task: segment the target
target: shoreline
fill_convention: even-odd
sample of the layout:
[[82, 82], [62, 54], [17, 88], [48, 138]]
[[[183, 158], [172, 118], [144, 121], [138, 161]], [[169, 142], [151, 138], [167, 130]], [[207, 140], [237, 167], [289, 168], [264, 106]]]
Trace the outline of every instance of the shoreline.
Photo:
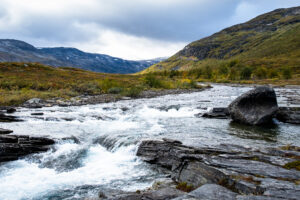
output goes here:
[[89, 95], [82, 95], [70, 98], [71, 99], [58, 98], [60, 97], [43, 100], [44, 99], [34, 98], [27, 101], [22, 104], [15, 106], [0, 106], [0, 111], [19, 108], [38, 108], [58, 106], [63, 107], [73, 106], [94, 105], [98, 104], [115, 102], [125, 100], [137, 99], [148, 98], [153, 98], [161, 96], [179, 94], [185, 94], [204, 91], [204, 90], [212, 88], [210, 85], [206, 85], [201, 88], [193, 89], [178, 89], [156, 90], [150, 90], [142, 91], [137, 97], [133, 97], [121, 96], [118, 94], [111, 94]]

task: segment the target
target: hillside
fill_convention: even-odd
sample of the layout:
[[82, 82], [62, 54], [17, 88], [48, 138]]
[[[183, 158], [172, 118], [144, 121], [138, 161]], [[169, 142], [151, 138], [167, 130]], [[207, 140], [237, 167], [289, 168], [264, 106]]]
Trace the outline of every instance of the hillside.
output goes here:
[[119, 73], [123, 74], [130, 73], [134, 73], [142, 70], [160, 61], [160, 59], [138, 61], [134, 61], [126, 60], [102, 54], [97, 54], [87, 53], [74, 48], [65, 48], [61, 47], [57, 48], [37, 48], [29, 44], [22, 41], [16, 40], [12, 40], [2, 39], [0, 42], [0, 62], [35, 62], [47, 65], [54, 66], [74, 67], [82, 69], [87, 70], [98, 72], [111, 73]]
[[279, 9], [259, 16], [245, 23], [236, 25], [225, 29], [208, 37], [202, 39], [191, 43], [172, 57], [160, 63], [156, 64], [145, 70], [141, 73], [165, 71], [188, 71], [196, 73], [198, 77], [212, 79], [250, 79], [273, 78], [288, 78], [290, 71], [293, 77], [299, 77], [300, 71], [300, 7], [293, 7], [295, 8]]

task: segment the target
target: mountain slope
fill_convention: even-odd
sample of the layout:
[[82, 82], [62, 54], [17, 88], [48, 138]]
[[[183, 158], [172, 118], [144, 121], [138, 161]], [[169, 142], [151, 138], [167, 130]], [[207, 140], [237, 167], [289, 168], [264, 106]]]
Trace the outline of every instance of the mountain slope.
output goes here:
[[83, 52], [77, 49], [73, 48], [36, 48], [33, 46], [22, 41], [14, 40], [5, 40], [1, 39], [0, 42], [0, 62], [36, 62], [52, 66], [63, 66], [74, 67], [97, 72], [114, 73], [134, 73], [142, 70], [160, 61], [158, 60], [151, 60], [135, 61], [125, 60], [118, 58], [102, 54], [95, 54]]
[[295, 69], [298, 74], [300, 66], [300, 7], [293, 7], [295, 8], [279, 9], [259, 16], [245, 23], [236, 25], [225, 29], [213, 35], [191, 43], [172, 57], [145, 70], [141, 73], [169, 70], [191, 70], [203, 67], [211, 67], [212, 69], [225, 65], [233, 60], [241, 66], [249, 66], [255, 71], [257, 67], [276, 68], [284, 66], [288, 66]]

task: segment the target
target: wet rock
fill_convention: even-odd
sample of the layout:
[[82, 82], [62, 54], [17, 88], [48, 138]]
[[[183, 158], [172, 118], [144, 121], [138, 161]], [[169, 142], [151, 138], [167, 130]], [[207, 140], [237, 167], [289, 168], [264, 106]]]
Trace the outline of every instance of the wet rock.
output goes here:
[[207, 118], [211, 118], [226, 119], [230, 117], [229, 113], [228, 108], [220, 107], [218, 108], [214, 108], [208, 112], [203, 114], [202, 113], [202, 117]]
[[162, 106], [157, 109], [164, 111], [168, 111], [172, 109], [174, 109], [178, 111], [180, 109], [181, 105], [172, 105], [168, 106]]
[[280, 121], [287, 123], [296, 124], [300, 124], [300, 107], [280, 107], [278, 111], [277, 110], [276, 118]]
[[119, 194], [116, 194], [110, 197], [104, 198], [100, 198], [100, 199], [119, 200], [170, 200], [183, 195], [185, 193], [172, 187], [165, 187], [157, 190], [141, 191], [125, 193], [119, 192]]
[[15, 116], [7, 115], [3, 113], [0, 113], [0, 122], [18, 122], [22, 121], [22, 120]]
[[76, 144], [80, 144], [80, 140], [76, 137], [74, 136], [70, 136], [72, 137], [66, 137], [61, 139], [61, 140], [66, 141], [71, 141]]
[[127, 107], [123, 107], [120, 109], [124, 112], [128, 111], [130, 109]]
[[9, 114], [13, 113], [17, 111], [15, 108], [11, 107], [10, 107], [6, 109], [7, 113], [11, 113]]
[[[294, 159], [298, 152], [298, 148], [292, 148], [289, 151], [279, 150], [275, 148], [258, 149], [229, 144], [223, 144], [212, 147], [198, 147], [198, 148], [186, 146], [175, 140], [165, 139], [163, 141], [153, 140], [143, 141], [138, 148], [137, 155], [147, 162], [168, 169], [167, 173], [169, 173], [174, 181], [178, 183], [185, 183], [192, 186], [193, 188], [197, 188], [207, 184], [216, 184], [224, 187], [235, 193], [246, 195], [259, 195], [252, 198], [255, 199], [265, 199], [271, 195], [275, 198], [281, 198], [281, 195], [289, 193], [292, 200], [298, 193], [299, 189], [294, 182], [300, 179], [300, 175], [298, 171], [294, 170], [289, 170], [281, 167], [287, 162]], [[199, 198], [188, 195], [183, 196], [188, 199]], [[293, 155], [293, 158], [288, 158], [289, 155]], [[246, 198], [240, 195], [240, 199]]]
[[12, 130], [4, 129], [0, 128], [0, 135], [9, 134], [14, 132]]
[[31, 99], [27, 101], [23, 104], [24, 107], [29, 108], [42, 108], [43, 106], [44, 101], [42, 99], [36, 98], [32, 98], [34, 99]]
[[277, 101], [275, 92], [271, 87], [262, 86], [254, 89], [246, 93], [239, 97], [235, 100], [229, 105], [229, 112], [232, 119], [237, 122], [250, 125], [258, 125], [271, 123], [272, 119], [275, 115], [278, 109]]
[[16, 160], [23, 156], [34, 153], [38, 153], [46, 151], [51, 147], [48, 146], [54, 144], [54, 140], [46, 138], [38, 137], [33, 137], [21, 135], [0, 135], [0, 163], [3, 162], [9, 161]]
[[238, 194], [231, 191], [226, 188], [216, 184], [206, 184], [204, 185], [184, 196], [173, 199], [174, 200], [184, 200], [188, 199], [207, 200], [222, 200], [220, 199], [229, 200], [235, 200]]
[[41, 116], [45, 114], [41, 112], [39, 113], [31, 113], [31, 115], [36, 116]]

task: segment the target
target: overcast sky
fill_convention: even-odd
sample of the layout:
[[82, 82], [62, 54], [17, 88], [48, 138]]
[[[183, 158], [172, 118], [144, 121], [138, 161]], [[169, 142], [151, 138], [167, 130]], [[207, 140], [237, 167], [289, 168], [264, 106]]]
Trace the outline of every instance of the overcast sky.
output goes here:
[[17, 39], [25, 41], [39, 47], [48, 47], [59, 46], [74, 47], [88, 52], [101, 53], [128, 59], [145, 59], [170, 56], [192, 41], [200, 39], [229, 26], [246, 21], [260, 14], [271, 11], [277, 8], [300, 6], [299, 0], [0, 0], [0, 39]]

